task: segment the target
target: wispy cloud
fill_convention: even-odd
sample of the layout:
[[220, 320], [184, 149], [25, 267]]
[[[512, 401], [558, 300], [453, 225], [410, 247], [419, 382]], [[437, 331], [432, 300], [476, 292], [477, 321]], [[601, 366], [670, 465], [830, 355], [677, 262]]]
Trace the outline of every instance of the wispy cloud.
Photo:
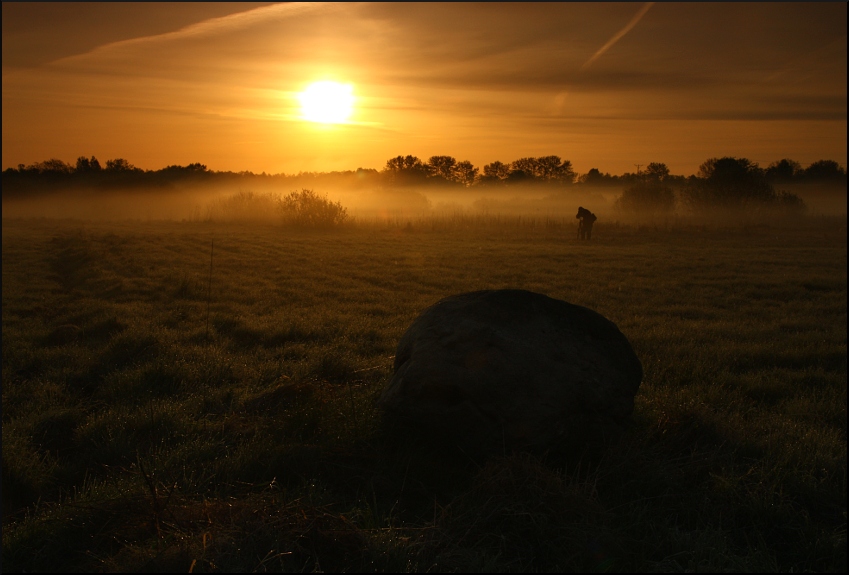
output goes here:
[[630, 31], [643, 17], [653, 5], [655, 2], [646, 2], [628, 24], [620, 30], [605, 44], [586, 62], [583, 65], [581, 69], [586, 69]]
[[311, 13], [332, 10], [338, 3], [321, 4], [302, 2], [276, 4], [258, 8], [234, 14], [213, 18], [186, 26], [178, 30], [108, 43], [100, 46], [86, 53], [67, 57], [54, 62], [59, 63], [66, 60], [74, 60], [83, 59], [92, 55], [112, 52], [118, 49], [142, 46], [153, 43], [157, 43], [217, 35], [248, 28], [269, 20], [275, 20], [283, 18], [292, 18]]
[[[668, 138], [658, 137], [658, 159], [667, 145], [671, 159], [691, 137], [695, 164], [704, 159], [691, 122], [730, 122], [716, 137], [744, 133], [790, 150], [813, 142], [845, 152], [846, 45], [845, 4], [725, 4], [677, 3], [660, 7], [642, 24], [653, 3], [625, 7], [603, 3], [469, 4], [353, 3], [345, 4], [279, 4], [179, 20], [158, 13], [154, 24], [74, 45], [37, 65], [3, 70], [4, 165], [40, 160], [50, 155], [87, 153], [150, 159], [150, 166], [201, 157], [222, 158], [217, 167], [274, 171], [317, 168], [322, 154], [349, 146], [356, 165], [377, 165], [399, 149], [454, 154], [476, 161], [508, 156], [602, 150], [622, 134], [636, 143], [628, 154], [639, 155], [651, 130], [646, 122], [667, 122]], [[296, 94], [312, 81], [330, 78], [353, 84], [358, 101], [351, 125], [325, 130], [301, 122]], [[839, 141], [799, 137], [812, 124], [843, 123]], [[69, 23], [56, 34], [88, 31]], [[264, 142], [243, 149], [232, 142]], [[31, 135], [41, 128], [45, 145]], [[627, 34], [626, 43], [607, 54]]]

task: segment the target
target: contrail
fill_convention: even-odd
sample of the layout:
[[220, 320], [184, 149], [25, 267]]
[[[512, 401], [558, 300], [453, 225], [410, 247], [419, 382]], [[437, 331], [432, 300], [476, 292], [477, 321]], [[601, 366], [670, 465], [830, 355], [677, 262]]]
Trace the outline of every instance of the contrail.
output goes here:
[[646, 2], [634, 17], [630, 20], [628, 24], [619, 31], [603, 46], [585, 63], [581, 66], [582, 71], [587, 68], [632, 29], [642, 18], [652, 6], [655, 2]]
[[114, 49], [140, 45], [166, 40], [174, 40], [183, 38], [201, 36], [237, 28], [242, 28], [267, 19], [277, 17], [296, 16], [304, 13], [315, 12], [320, 10], [325, 11], [331, 8], [339, 9], [343, 3], [324, 3], [292, 2], [264, 6], [233, 14], [217, 17], [187, 25], [177, 30], [162, 33], [116, 41], [98, 46], [85, 53], [63, 57], [51, 63], [77, 60], [91, 55], [104, 53]]

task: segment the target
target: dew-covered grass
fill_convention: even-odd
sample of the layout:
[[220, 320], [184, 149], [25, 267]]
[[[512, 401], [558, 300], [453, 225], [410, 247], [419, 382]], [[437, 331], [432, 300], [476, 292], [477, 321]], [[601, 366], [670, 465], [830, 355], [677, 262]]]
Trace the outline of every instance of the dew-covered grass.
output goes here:
[[[6, 571], [233, 571], [271, 570], [486, 571], [846, 571], [846, 218], [820, 219], [794, 228], [642, 228], [597, 224], [592, 242], [577, 242], [573, 221], [491, 217], [360, 223], [333, 230], [290, 229], [279, 225], [157, 222], [93, 223], [52, 220], [4, 220], [2, 231], [2, 434], [3, 564]], [[483, 463], [444, 458], [387, 443], [373, 402], [389, 379], [396, 343], [418, 313], [444, 296], [467, 291], [508, 287], [532, 290], [594, 309], [617, 324], [633, 345], [645, 371], [630, 432], [600, 458], [568, 459], [507, 453]]]

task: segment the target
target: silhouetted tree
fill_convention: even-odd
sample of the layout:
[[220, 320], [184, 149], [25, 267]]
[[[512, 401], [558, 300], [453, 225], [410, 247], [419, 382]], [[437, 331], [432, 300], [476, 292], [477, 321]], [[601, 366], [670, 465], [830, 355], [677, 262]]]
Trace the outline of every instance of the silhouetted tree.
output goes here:
[[510, 166], [499, 161], [496, 161], [484, 166], [483, 171], [484, 177], [502, 180], [509, 176]]
[[131, 164], [125, 159], [121, 158], [107, 160], [106, 165], [106, 170], [112, 172], [125, 172], [142, 171], [137, 168]]
[[535, 158], [529, 157], [514, 160], [510, 165], [510, 176], [517, 172], [521, 172], [522, 176], [514, 176], [510, 179], [516, 180], [517, 179], [532, 179], [537, 177], [537, 163]]
[[73, 172], [73, 167], [58, 159], [53, 158], [48, 160], [29, 166], [28, 171], [41, 174], [60, 175], [66, 175]]
[[27, 165], [19, 164], [17, 169], [8, 169], [3, 172], [2, 185], [2, 193], [4, 197], [10, 197], [19, 194], [38, 194], [46, 192], [61, 186], [66, 186], [71, 180], [74, 170], [73, 166], [55, 158]]
[[596, 168], [591, 168], [586, 174], [580, 177], [580, 181], [587, 184], [594, 185], [602, 182], [604, 178], [600, 171]]
[[482, 185], [502, 185], [506, 180], [510, 171], [510, 166], [499, 161], [497, 161], [484, 165], [483, 169], [483, 173], [478, 179], [478, 183]]
[[458, 163], [454, 167], [453, 173], [455, 180], [467, 187], [471, 186], [475, 182], [479, 169], [473, 166], [471, 162], [466, 160]]
[[830, 160], [821, 160], [811, 164], [804, 171], [804, 175], [805, 179], [813, 181], [835, 181], [846, 180], [846, 172], [836, 161]]
[[173, 177], [182, 177], [208, 173], [206, 165], [199, 163], [193, 163], [185, 166], [175, 165], [170, 165], [158, 171], [157, 174], [165, 175]]
[[705, 208], [748, 209], [767, 207], [801, 211], [805, 204], [795, 195], [782, 192], [780, 195], [766, 179], [765, 172], [757, 164], [745, 158], [724, 157], [710, 159], [701, 165], [697, 177], [691, 178], [682, 191], [683, 197], [692, 208], [699, 209]]
[[652, 162], [648, 164], [644, 173], [645, 180], [652, 181], [663, 182], [669, 177], [670, 171], [665, 163]]
[[645, 177], [643, 172], [626, 172], [618, 177], [619, 182], [623, 184], [628, 185], [636, 183], [643, 181]]
[[786, 158], [769, 165], [765, 171], [765, 175], [768, 180], [774, 182], [790, 182], [803, 172], [801, 164], [792, 160]]
[[417, 156], [408, 155], [406, 156], [399, 156], [389, 159], [386, 164], [384, 171], [390, 185], [411, 185], [423, 183], [429, 172], [427, 167]]
[[576, 176], [570, 160], [563, 160], [558, 170], [557, 179], [564, 183], [572, 184], [575, 180]]
[[566, 160], [562, 162], [559, 156], [545, 156], [536, 158], [533, 157], [521, 158], [511, 163], [511, 174], [515, 172], [523, 172], [522, 176], [518, 175], [509, 179], [513, 180], [535, 179], [542, 181], [558, 181], [566, 183], [573, 183], [575, 175], [570, 161]]
[[709, 207], [739, 207], [746, 203], [770, 201], [775, 198], [775, 192], [770, 184], [766, 181], [764, 173], [757, 164], [745, 158], [724, 157], [707, 159], [700, 167], [697, 178], [690, 182], [684, 191], [684, 195], [690, 205], [696, 208]]
[[397, 172], [405, 170], [415, 170], [426, 171], [423, 164], [419, 158], [411, 155], [403, 156], [398, 156], [387, 160], [385, 170]]
[[96, 172], [102, 170], [100, 163], [94, 155], [90, 159], [82, 156], [77, 159], [75, 171], [79, 173]]
[[570, 160], [561, 160], [560, 156], [546, 156], [544, 157], [536, 158], [538, 172], [536, 176], [547, 181], [558, 181], [566, 183], [573, 183], [575, 175]]
[[449, 156], [433, 156], [429, 158], [427, 166], [431, 174], [431, 175], [440, 177], [447, 181], [451, 181], [453, 177], [455, 167], [457, 163], [456, 158]]
[[601, 173], [599, 169], [595, 168], [592, 168], [585, 174], [576, 177], [576, 179], [579, 183], [591, 185], [610, 185], [619, 183], [619, 177], [608, 173]]
[[524, 183], [535, 180], [533, 174], [521, 169], [511, 169], [505, 181], [511, 184]]
[[546, 156], [544, 157], [535, 158], [535, 165], [536, 171], [535, 176], [541, 179], [546, 180], [558, 179], [560, 167], [560, 158], [557, 156]]

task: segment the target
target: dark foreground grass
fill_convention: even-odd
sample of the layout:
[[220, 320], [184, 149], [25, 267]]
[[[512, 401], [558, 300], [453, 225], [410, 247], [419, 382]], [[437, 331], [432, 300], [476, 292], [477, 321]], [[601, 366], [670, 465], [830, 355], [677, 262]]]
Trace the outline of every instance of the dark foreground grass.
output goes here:
[[[92, 224], [50, 221], [3, 221], [2, 434], [3, 568], [7, 571], [310, 571], [314, 570], [441, 571], [846, 571], [846, 227], [843, 221], [820, 220], [800, 229], [660, 230], [597, 226], [594, 242], [577, 243], [571, 222], [431, 220], [407, 225], [365, 225], [329, 232], [307, 232], [267, 226], [160, 223]], [[380, 433], [374, 401], [390, 376], [395, 344], [417, 313], [444, 296], [464, 291], [505, 287], [529, 289], [595, 309], [618, 324], [634, 346], [645, 368], [631, 432], [601, 456], [576, 458], [506, 454], [485, 462], [470, 462], [396, 445]], [[210, 246], [215, 240], [210, 283]]]

